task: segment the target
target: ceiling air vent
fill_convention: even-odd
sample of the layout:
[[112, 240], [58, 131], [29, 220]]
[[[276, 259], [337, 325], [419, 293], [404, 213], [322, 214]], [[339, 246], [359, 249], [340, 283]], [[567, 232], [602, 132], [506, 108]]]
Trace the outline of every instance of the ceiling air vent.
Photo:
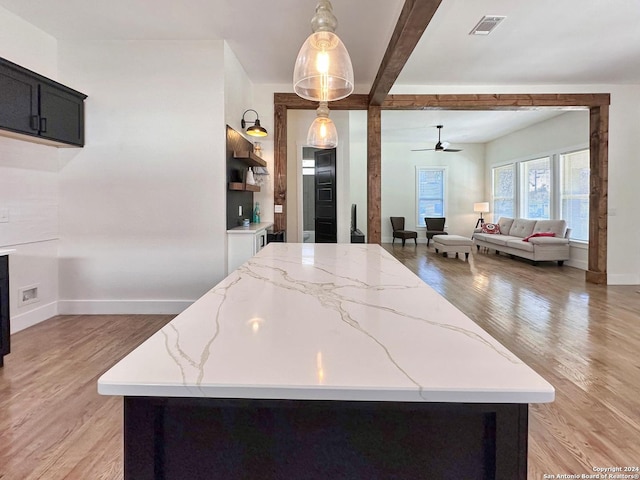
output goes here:
[[469, 34], [472, 35], [488, 35], [500, 22], [506, 18], [505, 16], [484, 16], [472, 30]]

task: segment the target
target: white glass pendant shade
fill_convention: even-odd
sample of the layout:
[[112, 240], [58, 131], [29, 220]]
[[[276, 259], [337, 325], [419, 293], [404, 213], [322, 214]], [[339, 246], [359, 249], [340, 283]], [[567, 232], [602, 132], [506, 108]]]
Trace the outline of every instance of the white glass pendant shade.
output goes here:
[[317, 117], [311, 125], [307, 135], [307, 144], [312, 147], [324, 149], [335, 148], [338, 143], [338, 137], [337, 130], [334, 123], [329, 117], [329, 111], [326, 102], [322, 102], [320, 106], [317, 110]]
[[310, 35], [301, 48], [295, 63], [293, 83], [295, 93], [305, 99], [315, 101], [333, 101], [345, 98], [354, 91], [354, 82], [353, 67], [348, 53], [343, 43], [335, 33], [328, 31], [319, 31]]

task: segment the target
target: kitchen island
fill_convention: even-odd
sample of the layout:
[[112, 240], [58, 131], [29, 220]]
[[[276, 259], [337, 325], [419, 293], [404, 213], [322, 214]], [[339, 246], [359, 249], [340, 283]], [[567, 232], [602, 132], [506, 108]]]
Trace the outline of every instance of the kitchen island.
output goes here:
[[553, 387], [379, 246], [362, 244], [298, 244], [274, 243], [266, 247], [98, 379], [99, 393], [125, 397], [125, 479], [389, 479], [526, 479], [528, 404], [554, 401]]

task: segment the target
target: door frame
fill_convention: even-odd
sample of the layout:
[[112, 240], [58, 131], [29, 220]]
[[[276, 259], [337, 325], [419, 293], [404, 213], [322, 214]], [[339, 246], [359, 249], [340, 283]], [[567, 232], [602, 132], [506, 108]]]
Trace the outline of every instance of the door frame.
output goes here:
[[[607, 278], [608, 140], [610, 93], [561, 94], [494, 94], [388, 95], [381, 106], [370, 105], [369, 95], [355, 94], [337, 102], [331, 102], [331, 110], [367, 110], [367, 237], [368, 243], [381, 243], [381, 110], [523, 110], [547, 108], [565, 110], [587, 109], [590, 113], [590, 234], [586, 282], [606, 284]], [[282, 207], [282, 213], [276, 213], [274, 219], [277, 230], [286, 230], [286, 222], [287, 109], [316, 109], [316, 104], [291, 93], [274, 93], [274, 204]]]

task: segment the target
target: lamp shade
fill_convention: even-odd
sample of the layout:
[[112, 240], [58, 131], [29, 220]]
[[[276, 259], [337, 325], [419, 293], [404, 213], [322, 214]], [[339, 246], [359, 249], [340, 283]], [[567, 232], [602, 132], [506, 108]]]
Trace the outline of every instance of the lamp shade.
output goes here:
[[317, 117], [311, 125], [308, 132], [307, 139], [307, 144], [312, 147], [325, 149], [334, 148], [337, 146], [338, 140], [337, 130], [333, 121], [327, 117]]
[[307, 136], [307, 144], [312, 147], [324, 149], [335, 148], [338, 142], [338, 137], [337, 130], [334, 123], [329, 117], [329, 110], [326, 102], [321, 102], [317, 110], [317, 116], [309, 128]]
[[474, 212], [479, 213], [484, 213], [489, 212], [489, 202], [477, 202], [479, 203], [474, 203]]
[[318, 31], [310, 35], [301, 47], [296, 60], [294, 70], [293, 85], [295, 93], [305, 99], [315, 101], [333, 101], [345, 98], [354, 91], [354, 77], [352, 63], [346, 48], [338, 36], [330, 31]]
[[254, 124], [254, 125], [248, 127], [246, 131], [248, 135], [256, 137], [264, 137], [268, 135], [267, 131], [260, 125], [260, 121], [257, 119]]

